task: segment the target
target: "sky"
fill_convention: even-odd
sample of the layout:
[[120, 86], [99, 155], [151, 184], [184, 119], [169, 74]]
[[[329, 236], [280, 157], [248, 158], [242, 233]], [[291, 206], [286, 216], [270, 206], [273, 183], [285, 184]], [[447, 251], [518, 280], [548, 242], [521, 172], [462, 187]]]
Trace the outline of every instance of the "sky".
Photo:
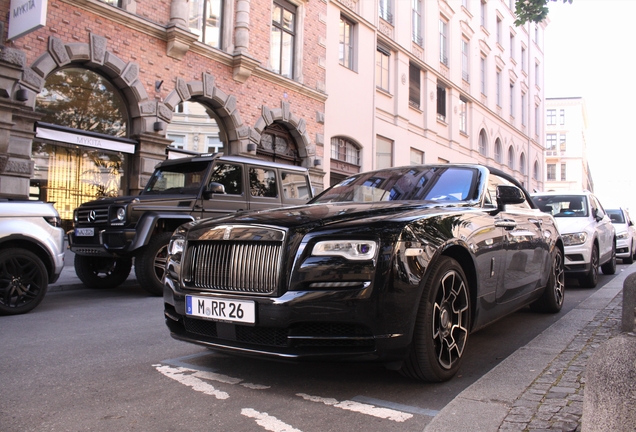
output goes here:
[[636, 114], [633, 103], [636, 99], [636, 63], [634, 59], [632, 43], [636, 28], [636, 0], [573, 0], [572, 4], [563, 4], [562, 0], [550, 4], [549, 23], [545, 31], [544, 54], [545, 98], [580, 97], [585, 99], [588, 116], [587, 147], [590, 167], [594, 184], [594, 192], [605, 208], [615, 208], [619, 206], [629, 208], [632, 215], [636, 214]]

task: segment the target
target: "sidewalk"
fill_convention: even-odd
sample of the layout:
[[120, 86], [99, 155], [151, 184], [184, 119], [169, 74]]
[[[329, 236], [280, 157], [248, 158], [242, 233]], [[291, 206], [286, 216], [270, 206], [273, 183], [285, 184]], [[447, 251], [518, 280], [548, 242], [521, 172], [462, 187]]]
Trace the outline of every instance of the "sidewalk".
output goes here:
[[622, 307], [622, 289], [625, 278], [634, 271], [630, 266], [610, 282], [568, 313], [525, 346], [518, 350], [461, 393], [437, 415], [425, 429], [426, 432], [445, 431], [580, 431], [582, 414], [586, 364], [595, 349], [603, 342], [620, 333]]

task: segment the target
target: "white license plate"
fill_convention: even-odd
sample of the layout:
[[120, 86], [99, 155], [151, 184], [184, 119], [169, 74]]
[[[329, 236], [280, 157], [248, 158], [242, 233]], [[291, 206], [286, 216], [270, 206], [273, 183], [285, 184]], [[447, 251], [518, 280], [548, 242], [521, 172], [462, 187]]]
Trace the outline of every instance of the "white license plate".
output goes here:
[[230, 300], [210, 297], [196, 297], [187, 295], [186, 298], [186, 315], [230, 322], [250, 323], [251, 324], [255, 323], [255, 303], [251, 301]]
[[75, 228], [75, 235], [79, 237], [82, 236], [94, 236], [94, 228]]

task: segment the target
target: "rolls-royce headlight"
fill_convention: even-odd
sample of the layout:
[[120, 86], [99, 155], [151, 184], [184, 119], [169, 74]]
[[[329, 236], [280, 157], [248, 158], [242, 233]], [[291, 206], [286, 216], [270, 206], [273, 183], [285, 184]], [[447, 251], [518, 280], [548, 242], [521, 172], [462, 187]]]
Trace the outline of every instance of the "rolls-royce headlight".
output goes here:
[[332, 240], [330, 241], [321, 241], [316, 244], [312, 251], [312, 256], [340, 256], [350, 260], [369, 260], [375, 258], [377, 249], [377, 245], [375, 241], [361, 240]]
[[585, 232], [578, 232], [580, 233], [562, 234], [562, 238], [565, 246], [570, 246], [583, 244], [586, 242], [587, 238], [587, 233]]
[[183, 252], [185, 245], [185, 239], [183, 238], [172, 238], [169, 243], [168, 248], [168, 253], [171, 255], [175, 256], [180, 256]]

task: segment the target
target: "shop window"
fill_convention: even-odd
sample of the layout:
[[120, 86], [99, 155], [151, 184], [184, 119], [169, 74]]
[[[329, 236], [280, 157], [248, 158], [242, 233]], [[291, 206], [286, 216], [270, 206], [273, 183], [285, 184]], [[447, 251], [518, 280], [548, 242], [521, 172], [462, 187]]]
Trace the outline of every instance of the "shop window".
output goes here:
[[79, 130], [104, 134], [116, 137], [127, 137], [128, 115], [124, 100], [117, 90], [107, 79], [96, 73], [87, 69], [75, 68], [68, 68], [56, 71], [46, 79], [43, 90], [37, 95], [35, 109], [39, 113], [43, 114], [41, 122], [63, 126]]
[[221, 48], [221, 43], [223, 12], [223, 0], [190, 0], [189, 28], [191, 32], [198, 35], [199, 41], [216, 48]]

